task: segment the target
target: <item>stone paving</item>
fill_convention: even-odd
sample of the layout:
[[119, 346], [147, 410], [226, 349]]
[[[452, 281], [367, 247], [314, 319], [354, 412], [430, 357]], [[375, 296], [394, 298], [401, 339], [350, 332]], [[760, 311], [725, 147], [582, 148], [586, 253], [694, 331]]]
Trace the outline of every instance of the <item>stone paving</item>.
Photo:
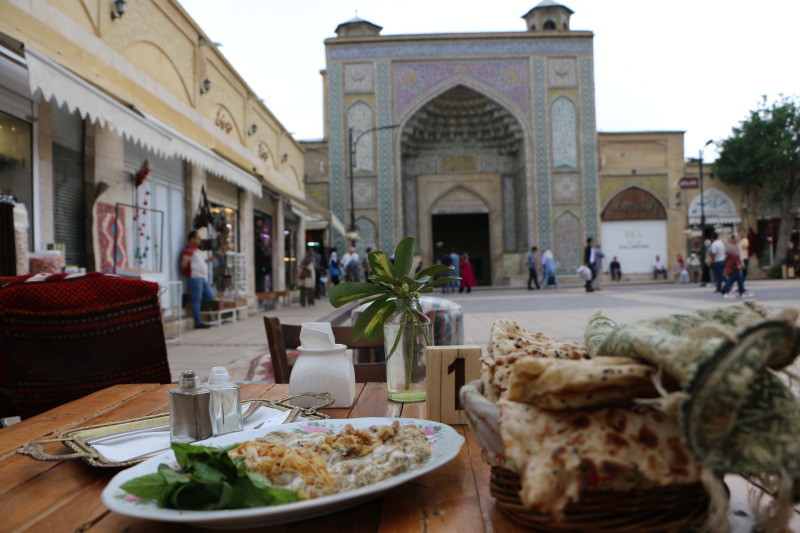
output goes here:
[[[605, 283], [601, 291], [589, 293], [577, 286], [529, 291], [524, 288], [496, 287], [478, 288], [471, 293], [441, 295], [462, 305], [464, 310], [465, 343], [486, 346], [493, 321], [503, 318], [515, 320], [525, 329], [564, 339], [580, 339], [589, 316], [600, 309], [610, 318], [621, 323], [668, 314], [735, 303], [740, 300], [724, 300], [709, 287], [663, 283], [634, 285]], [[251, 360], [267, 351], [262, 316], [277, 315], [283, 323], [297, 323], [319, 320], [331, 316], [336, 310], [323, 298], [312, 307], [302, 307], [296, 303], [286, 307], [279, 305], [277, 309], [253, 314], [246, 319], [205, 330], [183, 331], [180, 343], [168, 344], [168, 354], [174, 380], [182, 370], [193, 369], [205, 377], [213, 366], [226, 365], [235, 381], [245, 379]], [[770, 308], [800, 307], [800, 280], [777, 280], [760, 279], [747, 281], [747, 289], [755, 293], [755, 301]]]

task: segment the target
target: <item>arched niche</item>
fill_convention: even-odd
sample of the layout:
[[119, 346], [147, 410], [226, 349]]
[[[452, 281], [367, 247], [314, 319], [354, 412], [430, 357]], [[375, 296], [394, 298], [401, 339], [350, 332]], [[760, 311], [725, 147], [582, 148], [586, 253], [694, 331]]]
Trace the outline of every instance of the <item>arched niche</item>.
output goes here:
[[554, 238], [553, 251], [554, 257], [558, 265], [558, 272], [573, 273], [582, 264], [583, 256], [582, 258], [583, 249], [582, 242], [583, 228], [579, 217], [570, 211], [564, 211], [557, 216], [554, 222]]
[[448, 214], [489, 213], [490, 209], [487, 201], [477, 193], [464, 186], [455, 186], [436, 198], [430, 211], [431, 215]]
[[188, 87], [176, 66], [168, 55], [154, 43], [146, 41], [137, 41], [127, 46], [122, 52], [125, 58], [181, 100], [187, 103], [191, 103]]
[[374, 173], [375, 168], [374, 157], [373, 137], [375, 132], [369, 133], [358, 139], [359, 135], [373, 127], [373, 109], [366, 103], [360, 100], [349, 107], [347, 111], [347, 118], [348, 128], [352, 128], [353, 142], [359, 141], [354, 145], [353, 164], [353, 171], [355, 174], [364, 173], [369, 174]]
[[601, 220], [605, 221], [626, 220], [665, 220], [667, 216], [665, 207], [661, 201], [651, 193], [637, 186], [631, 186], [619, 192], [607, 202], [601, 213]]

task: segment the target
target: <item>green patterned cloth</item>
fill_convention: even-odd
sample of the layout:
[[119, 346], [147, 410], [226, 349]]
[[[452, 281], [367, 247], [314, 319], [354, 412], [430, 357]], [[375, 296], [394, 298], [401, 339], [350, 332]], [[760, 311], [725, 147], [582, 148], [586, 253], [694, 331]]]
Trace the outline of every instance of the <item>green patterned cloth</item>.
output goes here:
[[674, 382], [673, 391], [662, 400], [665, 406], [677, 406], [688, 448], [716, 474], [735, 473], [747, 476], [784, 473], [796, 478], [800, 475], [800, 401], [775, 373], [792, 363], [800, 351], [800, 328], [796, 327], [797, 311], [789, 309], [775, 315], [751, 302], [619, 325], [601, 314], [592, 317], [585, 333], [585, 340], [591, 356], [627, 356], [651, 363], [663, 370], [665, 383]]

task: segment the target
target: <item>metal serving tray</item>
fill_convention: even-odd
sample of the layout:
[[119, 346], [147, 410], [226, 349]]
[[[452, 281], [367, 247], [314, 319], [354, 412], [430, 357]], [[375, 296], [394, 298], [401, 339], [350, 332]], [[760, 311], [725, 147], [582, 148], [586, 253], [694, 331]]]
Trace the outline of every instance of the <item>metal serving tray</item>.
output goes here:
[[[56, 438], [33, 441], [25, 444], [16, 452], [38, 460], [51, 461], [79, 458], [96, 467], [128, 467], [143, 461], [149, 457], [148, 455], [121, 462], [112, 462], [103, 457], [88, 441], [129, 432], [153, 428], [169, 424], [169, 413], [161, 413], [140, 418], [83, 427], [69, 430], [62, 433]], [[299, 408], [299, 416], [312, 420], [327, 419], [328, 415], [315, 411], [334, 403], [329, 393], [304, 393], [283, 398], [279, 400], [256, 399], [242, 401], [242, 406], [248, 406], [254, 402], [277, 410], [288, 411]], [[61, 442], [74, 451], [74, 454], [53, 455], [46, 452], [43, 443]], [[300, 408], [290, 403], [291, 400], [300, 396], [311, 396], [321, 400], [320, 404], [310, 408]]]

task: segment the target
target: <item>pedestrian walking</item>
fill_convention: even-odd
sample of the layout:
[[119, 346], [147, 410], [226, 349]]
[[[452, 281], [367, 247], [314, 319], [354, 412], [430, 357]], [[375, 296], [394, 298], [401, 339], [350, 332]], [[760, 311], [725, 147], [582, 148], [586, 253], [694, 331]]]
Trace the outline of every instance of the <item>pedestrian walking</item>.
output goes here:
[[[453, 264], [453, 260], [450, 254], [445, 252], [439, 259], [439, 263], [446, 266], [456, 268]], [[455, 291], [455, 288], [450, 283], [446, 283], [442, 285], [442, 293], [445, 294]], [[452, 269], [439, 275], [441, 277], [448, 277], [452, 275], [455, 270]]]
[[527, 265], [529, 270], [529, 278], [527, 284], [527, 290], [533, 290], [531, 283], [533, 281], [535, 285], [536, 289], [540, 289], [540, 287], [537, 275], [537, 266], [539, 261], [538, 256], [538, 246], [533, 246], [530, 251], [528, 255]]
[[314, 296], [316, 284], [315, 261], [313, 250], [308, 248], [304, 257], [300, 262], [298, 275], [300, 292], [300, 302], [303, 307], [307, 305], [314, 306]]
[[543, 271], [544, 273], [542, 282], [542, 286], [545, 288], [551, 284], [557, 289], [559, 284], [558, 283], [556, 269], [557, 271], [557, 263], [551, 250], [547, 249], [542, 256]]
[[741, 259], [740, 250], [737, 243], [738, 239], [737, 234], [732, 234], [728, 242], [725, 246], [726, 257], [724, 267], [724, 272], [727, 277], [725, 285], [723, 289], [723, 298], [729, 299], [738, 297], [731, 290], [734, 282], [737, 282], [738, 296], [744, 298], [754, 297], [754, 294], [745, 289], [743, 271], [743, 265]]
[[[454, 269], [449, 275], [457, 277], [460, 276], [460, 255], [451, 249], [450, 255], [451, 263]], [[459, 289], [461, 285], [460, 280], [455, 280], [450, 283], [451, 291], [453, 292], [458, 289]]]
[[340, 283], [340, 277], [341, 273], [339, 260], [337, 252], [335, 248], [331, 249], [330, 257], [328, 263], [328, 270], [332, 284], [336, 285]]
[[748, 272], [749, 267], [750, 245], [749, 239], [747, 233], [745, 229], [740, 229], [739, 233], [738, 244], [741, 254], [741, 259], [743, 267], [742, 270], [742, 274], [743, 280], [746, 280]]
[[585, 288], [586, 292], [593, 292], [592, 283], [596, 275], [595, 266], [595, 255], [593, 243], [593, 240], [590, 236], [586, 241], [586, 245], [584, 249], [583, 261], [584, 265], [590, 269], [591, 277], [585, 281]]
[[687, 261], [687, 267], [691, 283], [698, 283], [701, 278], [701, 271], [702, 265], [699, 257], [698, 257], [696, 252], [692, 252], [690, 256]]
[[202, 321], [201, 314], [201, 302], [214, 300], [216, 295], [207, 280], [208, 272], [208, 263], [214, 261], [214, 256], [203, 257], [199, 249], [200, 243], [202, 239], [196, 230], [191, 230], [187, 236], [187, 245], [182, 249], [180, 265], [186, 278], [194, 323], [195, 329], [206, 329], [211, 327]]
[[471, 288], [477, 285], [477, 282], [474, 276], [471, 263], [468, 255], [465, 251], [460, 257], [459, 265], [461, 276], [461, 286], [458, 292], [462, 292], [466, 289], [467, 294], [471, 292]]
[[601, 246], [598, 242], [594, 249], [595, 259], [595, 277], [592, 283], [592, 287], [596, 290], [602, 290], [600, 287], [600, 283], [603, 272], [603, 259], [605, 255], [601, 248]]
[[709, 247], [708, 261], [711, 265], [711, 272], [715, 286], [715, 292], [723, 293], [724, 275], [726, 260], [726, 247], [720, 238], [717, 232], [712, 232], [712, 239], [713, 241]]

